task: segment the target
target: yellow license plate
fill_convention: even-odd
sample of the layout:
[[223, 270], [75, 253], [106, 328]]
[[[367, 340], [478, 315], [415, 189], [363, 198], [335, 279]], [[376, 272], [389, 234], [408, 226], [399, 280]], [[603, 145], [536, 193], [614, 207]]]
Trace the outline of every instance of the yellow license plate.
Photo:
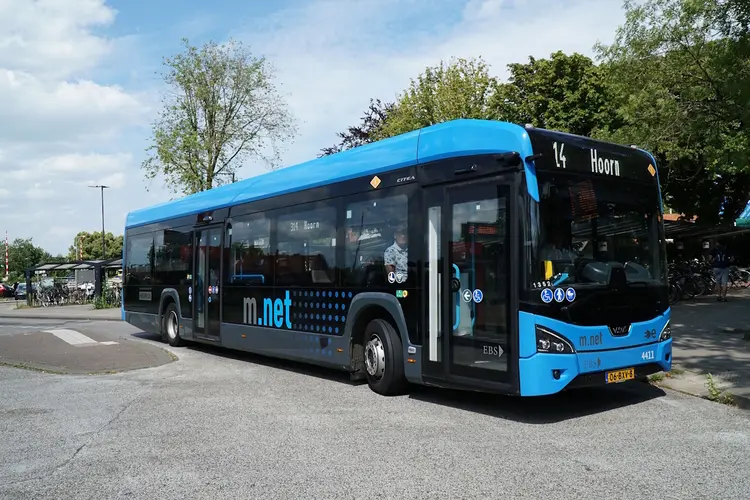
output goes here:
[[634, 368], [628, 368], [626, 369], [618, 370], [606, 372], [606, 383], [617, 383], [633, 379], [635, 378]]

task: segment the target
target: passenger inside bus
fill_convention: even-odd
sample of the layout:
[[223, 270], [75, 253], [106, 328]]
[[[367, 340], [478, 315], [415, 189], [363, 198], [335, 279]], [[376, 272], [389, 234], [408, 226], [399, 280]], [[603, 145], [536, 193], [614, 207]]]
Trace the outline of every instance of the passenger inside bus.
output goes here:
[[394, 230], [394, 243], [385, 250], [384, 255], [384, 261], [387, 273], [394, 272], [397, 274], [402, 273], [403, 281], [406, 281], [408, 274], [408, 238], [406, 229], [404, 225], [398, 225]]

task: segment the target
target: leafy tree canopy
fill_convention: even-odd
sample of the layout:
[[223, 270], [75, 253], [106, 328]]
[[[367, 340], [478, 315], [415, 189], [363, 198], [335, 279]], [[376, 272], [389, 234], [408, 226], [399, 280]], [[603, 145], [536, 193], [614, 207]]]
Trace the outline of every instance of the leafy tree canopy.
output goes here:
[[750, 149], [748, 122], [750, 118], [750, 41], [747, 28], [748, 2], [712, 0], [650, 0], [642, 4], [625, 1], [626, 23], [617, 30], [614, 43], [608, 46], [598, 45], [597, 50], [607, 69], [607, 82], [619, 97], [619, 112], [625, 126], [602, 130], [601, 137], [623, 143], [634, 143], [655, 153], [661, 169], [660, 175], [667, 204], [689, 217], [696, 215], [704, 222], [732, 223], [747, 202], [750, 183], [748, 164]]
[[72, 261], [79, 260], [91, 260], [114, 259], [121, 258], [123, 253], [123, 235], [116, 236], [110, 232], [105, 232], [105, 239], [106, 255], [102, 257], [102, 232], [90, 232], [81, 231], [75, 237], [73, 243], [69, 248], [68, 252], [67, 259]]
[[222, 46], [211, 41], [200, 48], [192, 46], [184, 39], [184, 52], [164, 60], [165, 71], [162, 76], [168, 89], [163, 98], [163, 109], [152, 127], [152, 143], [148, 150], [150, 154], [141, 166], [149, 180], [162, 175], [173, 192], [188, 194], [206, 190], [232, 180], [238, 168], [247, 159], [262, 159], [272, 167], [278, 162], [280, 144], [296, 135], [296, 126], [284, 100], [274, 85], [272, 69], [265, 58], [254, 56], [239, 43], [232, 40]]
[[441, 61], [437, 66], [428, 68], [410, 83], [409, 87], [399, 96], [393, 109], [385, 122], [376, 132], [376, 137], [381, 138], [390, 137], [435, 124], [459, 118], [489, 118], [494, 116], [489, 104], [497, 85], [496, 79], [489, 74], [489, 66], [480, 58], [475, 59], [453, 59], [446, 63]]
[[374, 141], [378, 131], [385, 122], [389, 114], [393, 108], [393, 103], [384, 103], [379, 99], [371, 99], [369, 106], [362, 117], [359, 125], [349, 127], [345, 132], [340, 132], [337, 135], [341, 141], [333, 146], [322, 149], [319, 157], [325, 156], [366, 144]]
[[[33, 244], [32, 238], [17, 238], [8, 245], [9, 269], [9, 283], [20, 282], [25, 281], [25, 270], [33, 267], [45, 262], [53, 262], [52, 256], [42, 248]], [[3, 269], [4, 267], [4, 254], [3, 256]], [[1, 273], [4, 275], [0, 278], [4, 278], [5, 273]]]

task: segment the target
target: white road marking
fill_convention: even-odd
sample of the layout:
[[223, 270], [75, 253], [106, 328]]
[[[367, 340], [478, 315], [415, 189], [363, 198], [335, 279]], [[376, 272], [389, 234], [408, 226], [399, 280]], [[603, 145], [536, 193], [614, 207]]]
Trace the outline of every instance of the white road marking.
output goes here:
[[71, 345], [77, 346], [86, 345], [96, 345], [100, 344], [105, 345], [113, 345], [118, 343], [110, 341], [106, 342], [98, 342], [74, 330], [66, 329], [54, 329], [50, 330], [45, 330], [44, 333], [50, 333]]
[[104, 345], [116, 345], [119, 343], [115, 341], [105, 341], [103, 342], [99, 342], [99, 344]]

